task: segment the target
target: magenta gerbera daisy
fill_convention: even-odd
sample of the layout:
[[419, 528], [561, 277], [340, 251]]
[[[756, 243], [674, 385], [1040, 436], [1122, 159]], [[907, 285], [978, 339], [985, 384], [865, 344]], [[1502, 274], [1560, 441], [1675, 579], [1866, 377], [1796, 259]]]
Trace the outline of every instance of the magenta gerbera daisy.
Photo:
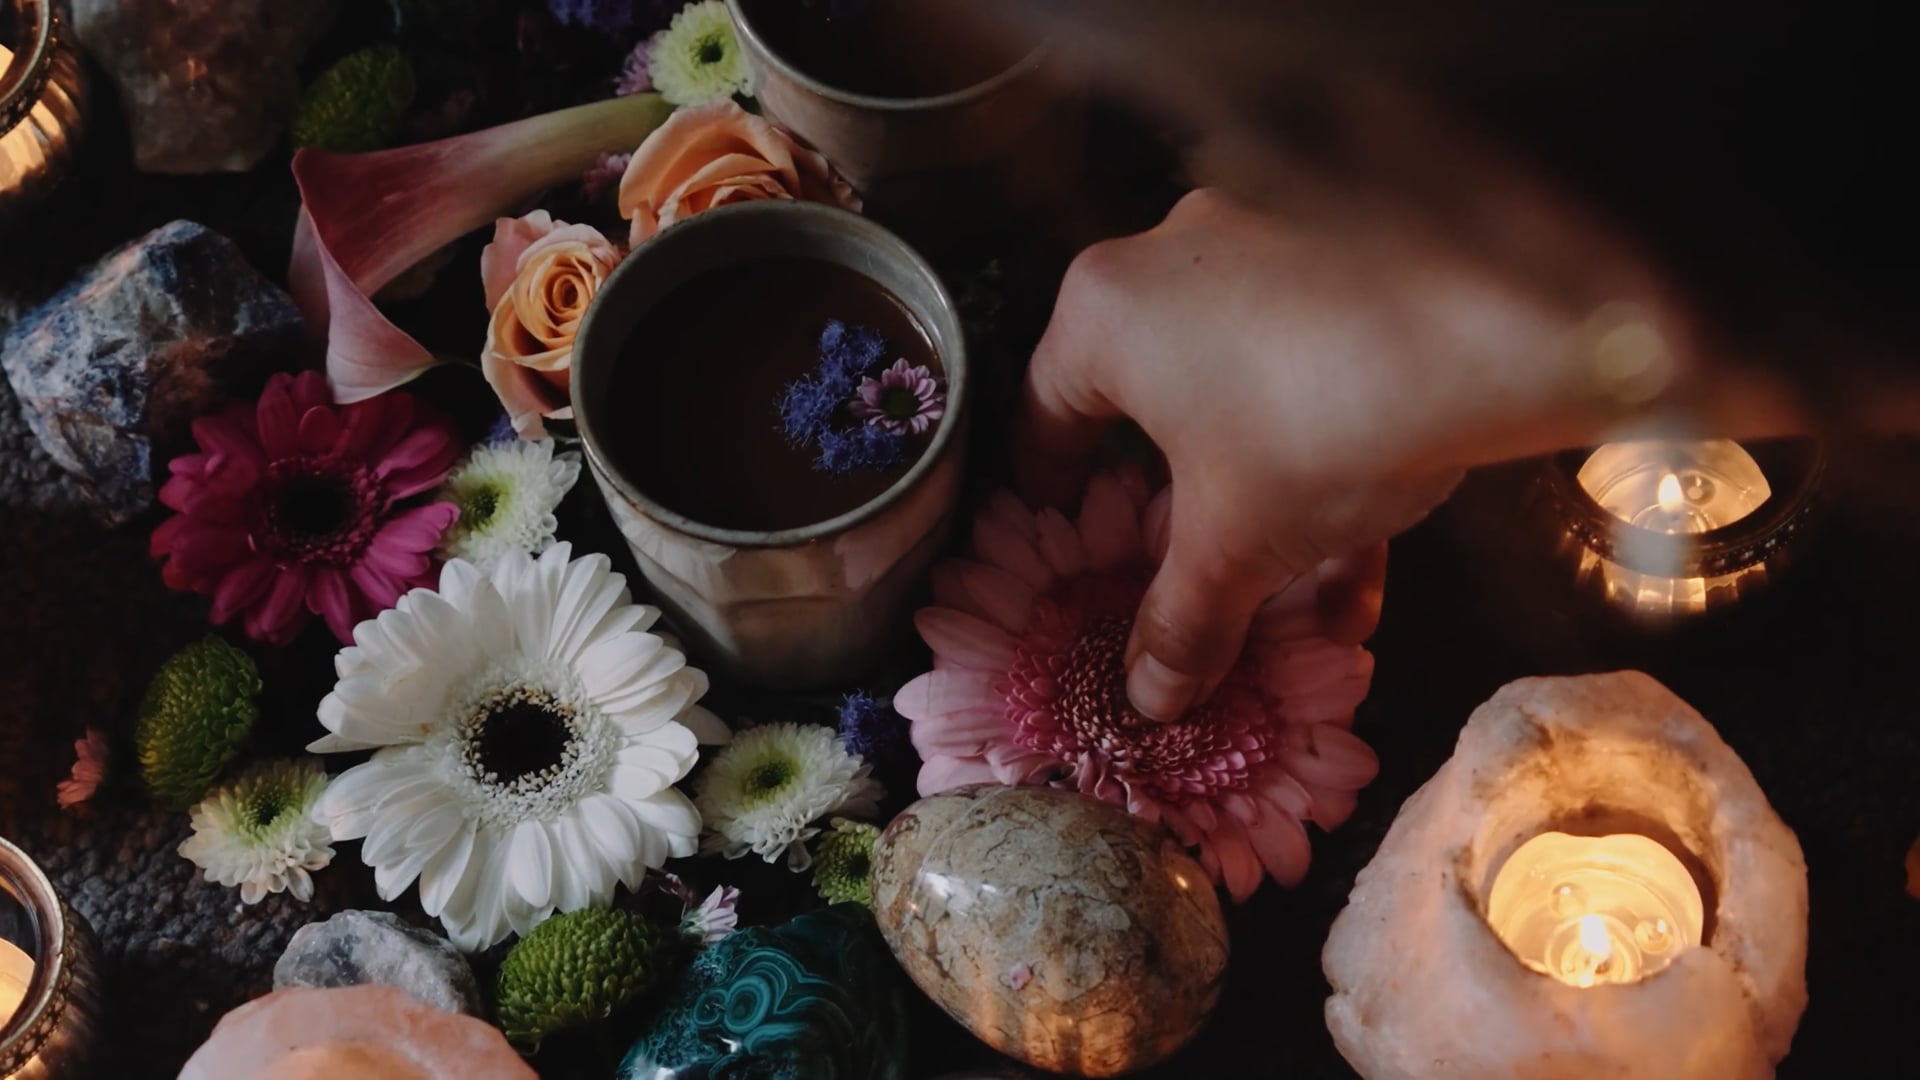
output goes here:
[[1331, 830], [1351, 815], [1357, 792], [1378, 770], [1374, 753], [1349, 730], [1353, 711], [1369, 687], [1373, 657], [1360, 646], [1335, 644], [1295, 607], [1313, 608], [1311, 589], [1296, 589], [1265, 609], [1240, 660], [1213, 696], [1170, 724], [1143, 718], [1126, 701], [1124, 655], [1136, 610], [1167, 547], [1169, 492], [1150, 498], [1145, 482], [1131, 473], [1099, 475], [1090, 485], [1077, 524], [1055, 510], [1030, 511], [1009, 493], [995, 496], [974, 524], [974, 560], [949, 561], [934, 571], [935, 606], [918, 612], [915, 623], [934, 652], [934, 669], [903, 686], [895, 701], [924, 760], [918, 787], [923, 796], [971, 783], [1046, 784], [1078, 790], [1170, 827], [1238, 901], [1253, 894], [1264, 874], [1287, 886], [1299, 882], [1310, 860], [1306, 820]]
[[945, 397], [938, 380], [926, 366], [912, 366], [904, 359], [899, 359], [877, 376], [864, 378], [850, 404], [853, 414], [870, 425], [898, 434], [921, 434], [944, 416]]
[[273, 375], [257, 403], [237, 405], [192, 425], [198, 451], [175, 458], [158, 499], [177, 513], [154, 531], [150, 552], [165, 560], [162, 577], [170, 587], [212, 596], [211, 621], [220, 625], [240, 617], [248, 637], [276, 644], [288, 644], [316, 613], [344, 643], [358, 622], [392, 606], [405, 590], [432, 583], [433, 551], [460, 511], [453, 503], [423, 503], [417, 497], [436, 488], [463, 448], [454, 430], [399, 391], [342, 407], [334, 404], [322, 374]]

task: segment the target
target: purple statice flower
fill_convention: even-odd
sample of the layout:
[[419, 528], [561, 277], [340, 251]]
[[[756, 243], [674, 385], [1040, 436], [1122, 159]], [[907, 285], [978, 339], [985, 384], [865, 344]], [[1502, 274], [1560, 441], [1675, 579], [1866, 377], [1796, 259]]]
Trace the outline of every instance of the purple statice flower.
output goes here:
[[800, 378], [788, 386], [778, 406], [782, 429], [793, 446], [802, 446], [815, 442], [824, 436], [852, 390], [851, 380], [819, 374]]
[[926, 366], [911, 366], [904, 358], [897, 361], [877, 378], [869, 376], [863, 380], [850, 404], [852, 413], [870, 425], [900, 434], [922, 434], [944, 416], [945, 397], [938, 380]]
[[829, 320], [819, 340], [820, 370], [825, 374], [839, 376], [851, 383], [861, 377], [883, 358], [887, 351], [886, 341], [877, 331], [864, 327], [850, 326], [839, 320]]
[[547, 0], [548, 10], [555, 20], [563, 25], [581, 27], [611, 35], [624, 33], [633, 26], [635, 19], [635, 0]]
[[884, 469], [898, 465], [904, 456], [904, 436], [865, 423], [848, 429], [823, 431], [818, 438], [819, 452], [814, 464], [816, 470], [838, 475], [845, 475], [859, 469]]
[[582, 177], [583, 194], [589, 202], [598, 202], [610, 188], [617, 186], [624, 174], [631, 159], [632, 154], [619, 154], [601, 153], [594, 166]]
[[488, 446], [499, 446], [519, 439], [519, 435], [513, 424], [511, 414], [502, 412], [492, 425], [483, 443]]
[[663, 30], [637, 43], [627, 57], [621, 74], [614, 81], [615, 96], [628, 96], [652, 90], [653, 84], [650, 69], [650, 54], [655, 44], [666, 31]]
[[890, 702], [865, 691], [856, 691], [846, 695], [839, 708], [838, 727], [843, 742], [848, 750], [870, 761], [883, 761], [900, 755], [907, 745], [908, 724], [893, 708]]

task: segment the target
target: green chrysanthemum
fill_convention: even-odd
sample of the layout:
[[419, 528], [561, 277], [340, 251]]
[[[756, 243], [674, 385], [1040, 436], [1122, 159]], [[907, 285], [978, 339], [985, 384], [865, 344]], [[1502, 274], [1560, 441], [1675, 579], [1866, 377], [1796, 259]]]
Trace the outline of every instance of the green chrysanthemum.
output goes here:
[[821, 838], [814, 857], [813, 881], [819, 895], [831, 903], [854, 903], [872, 907], [871, 867], [872, 858], [880, 831], [877, 827], [845, 819], [833, 819], [831, 830]]
[[399, 130], [416, 93], [414, 71], [406, 56], [394, 45], [380, 45], [354, 52], [327, 69], [309, 86], [300, 103], [291, 127], [293, 145], [343, 152], [371, 151], [385, 147]]
[[500, 1026], [512, 1043], [535, 1049], [544, 1038], [559, 1031], [604, 1020], [648, 989], [658, 975], [658, 939], [646, 920], [630, 913], [604, 909], [588, 909], [552, 917], [533, 929], [508, 953], [498, 975], [496, 1008]]
[[262, 686], [255, 665], [245, 653], [217, 637], [210, 636], [181, 650], [166, 662], [152, 680], [141, 703], [134, 739], [142, 777], [151, 795], [171, 809], [186, 809], [202, 797], [243, 745], [258, 714], [255, 699]]
[[668, 103], [682, 106], [704, 104], [751, 91], [751, 75], [734, 34], [731, 18], [722, 0], [703, 0], [689, 4], [674, 16], [668, 28], [656, 36], [648, 50], [648, 68], [654, 87]]

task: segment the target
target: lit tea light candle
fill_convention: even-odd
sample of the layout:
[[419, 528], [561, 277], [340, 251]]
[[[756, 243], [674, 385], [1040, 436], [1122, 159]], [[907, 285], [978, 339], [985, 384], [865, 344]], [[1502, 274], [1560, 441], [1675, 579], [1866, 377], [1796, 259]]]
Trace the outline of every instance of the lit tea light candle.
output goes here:
[[1624, 833], [1590, 838], [1549, 831], [1524, 842], [1503, 865], [1488, 898], [1487, 920], [1499, 937], [1527, 966], [1573, 986], [1634, 982], [1664, 968], [1680, 951], [1701, 944], [1705, 915], [1701, 894], [1691, 874], [1668, 848], [1645, 836]]
[[1723, 439], [1693, 442], [1618, 442], [1599, 447], [1579, 469], [1576, 479], [1579, 491], [1603, 512], [1593, 532], [1605, 534], [1608, 542], [1600, 551], [1590, 542], [1581, 555], [1580, 574], [1600, 576], [1609, 597], [1636, 610], [1651, 613], [1685, 613], [1706, 610], [1711, 599], [1737, 596], [1742, 586], [1765, 579], [1765, 552], [1724, 572], [1701, 573], [1701, 545], [1755, 515], [1773, 498], [1773, 487], [1752, 454], [1735, 442]]
[[4, 1028], [24, 1000], [35, 969], [34, 962], [26, 953], [10, 942], [0, 939], [0, 1028]]

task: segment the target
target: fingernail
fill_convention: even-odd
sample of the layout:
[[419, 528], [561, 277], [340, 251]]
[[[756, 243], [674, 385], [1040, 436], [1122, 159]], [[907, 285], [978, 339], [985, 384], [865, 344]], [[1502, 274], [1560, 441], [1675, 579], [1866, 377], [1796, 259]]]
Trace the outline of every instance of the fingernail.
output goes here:
[[1192, 676], [1177, 672], [1149, 654], [1143, 654], [1134, 665], [1127, 679], [1128, 698], [1135, 709], [1152, 719], [1170, 721], [1179, 717], [1191, 704], [1199, 689], [1199, 680]]

